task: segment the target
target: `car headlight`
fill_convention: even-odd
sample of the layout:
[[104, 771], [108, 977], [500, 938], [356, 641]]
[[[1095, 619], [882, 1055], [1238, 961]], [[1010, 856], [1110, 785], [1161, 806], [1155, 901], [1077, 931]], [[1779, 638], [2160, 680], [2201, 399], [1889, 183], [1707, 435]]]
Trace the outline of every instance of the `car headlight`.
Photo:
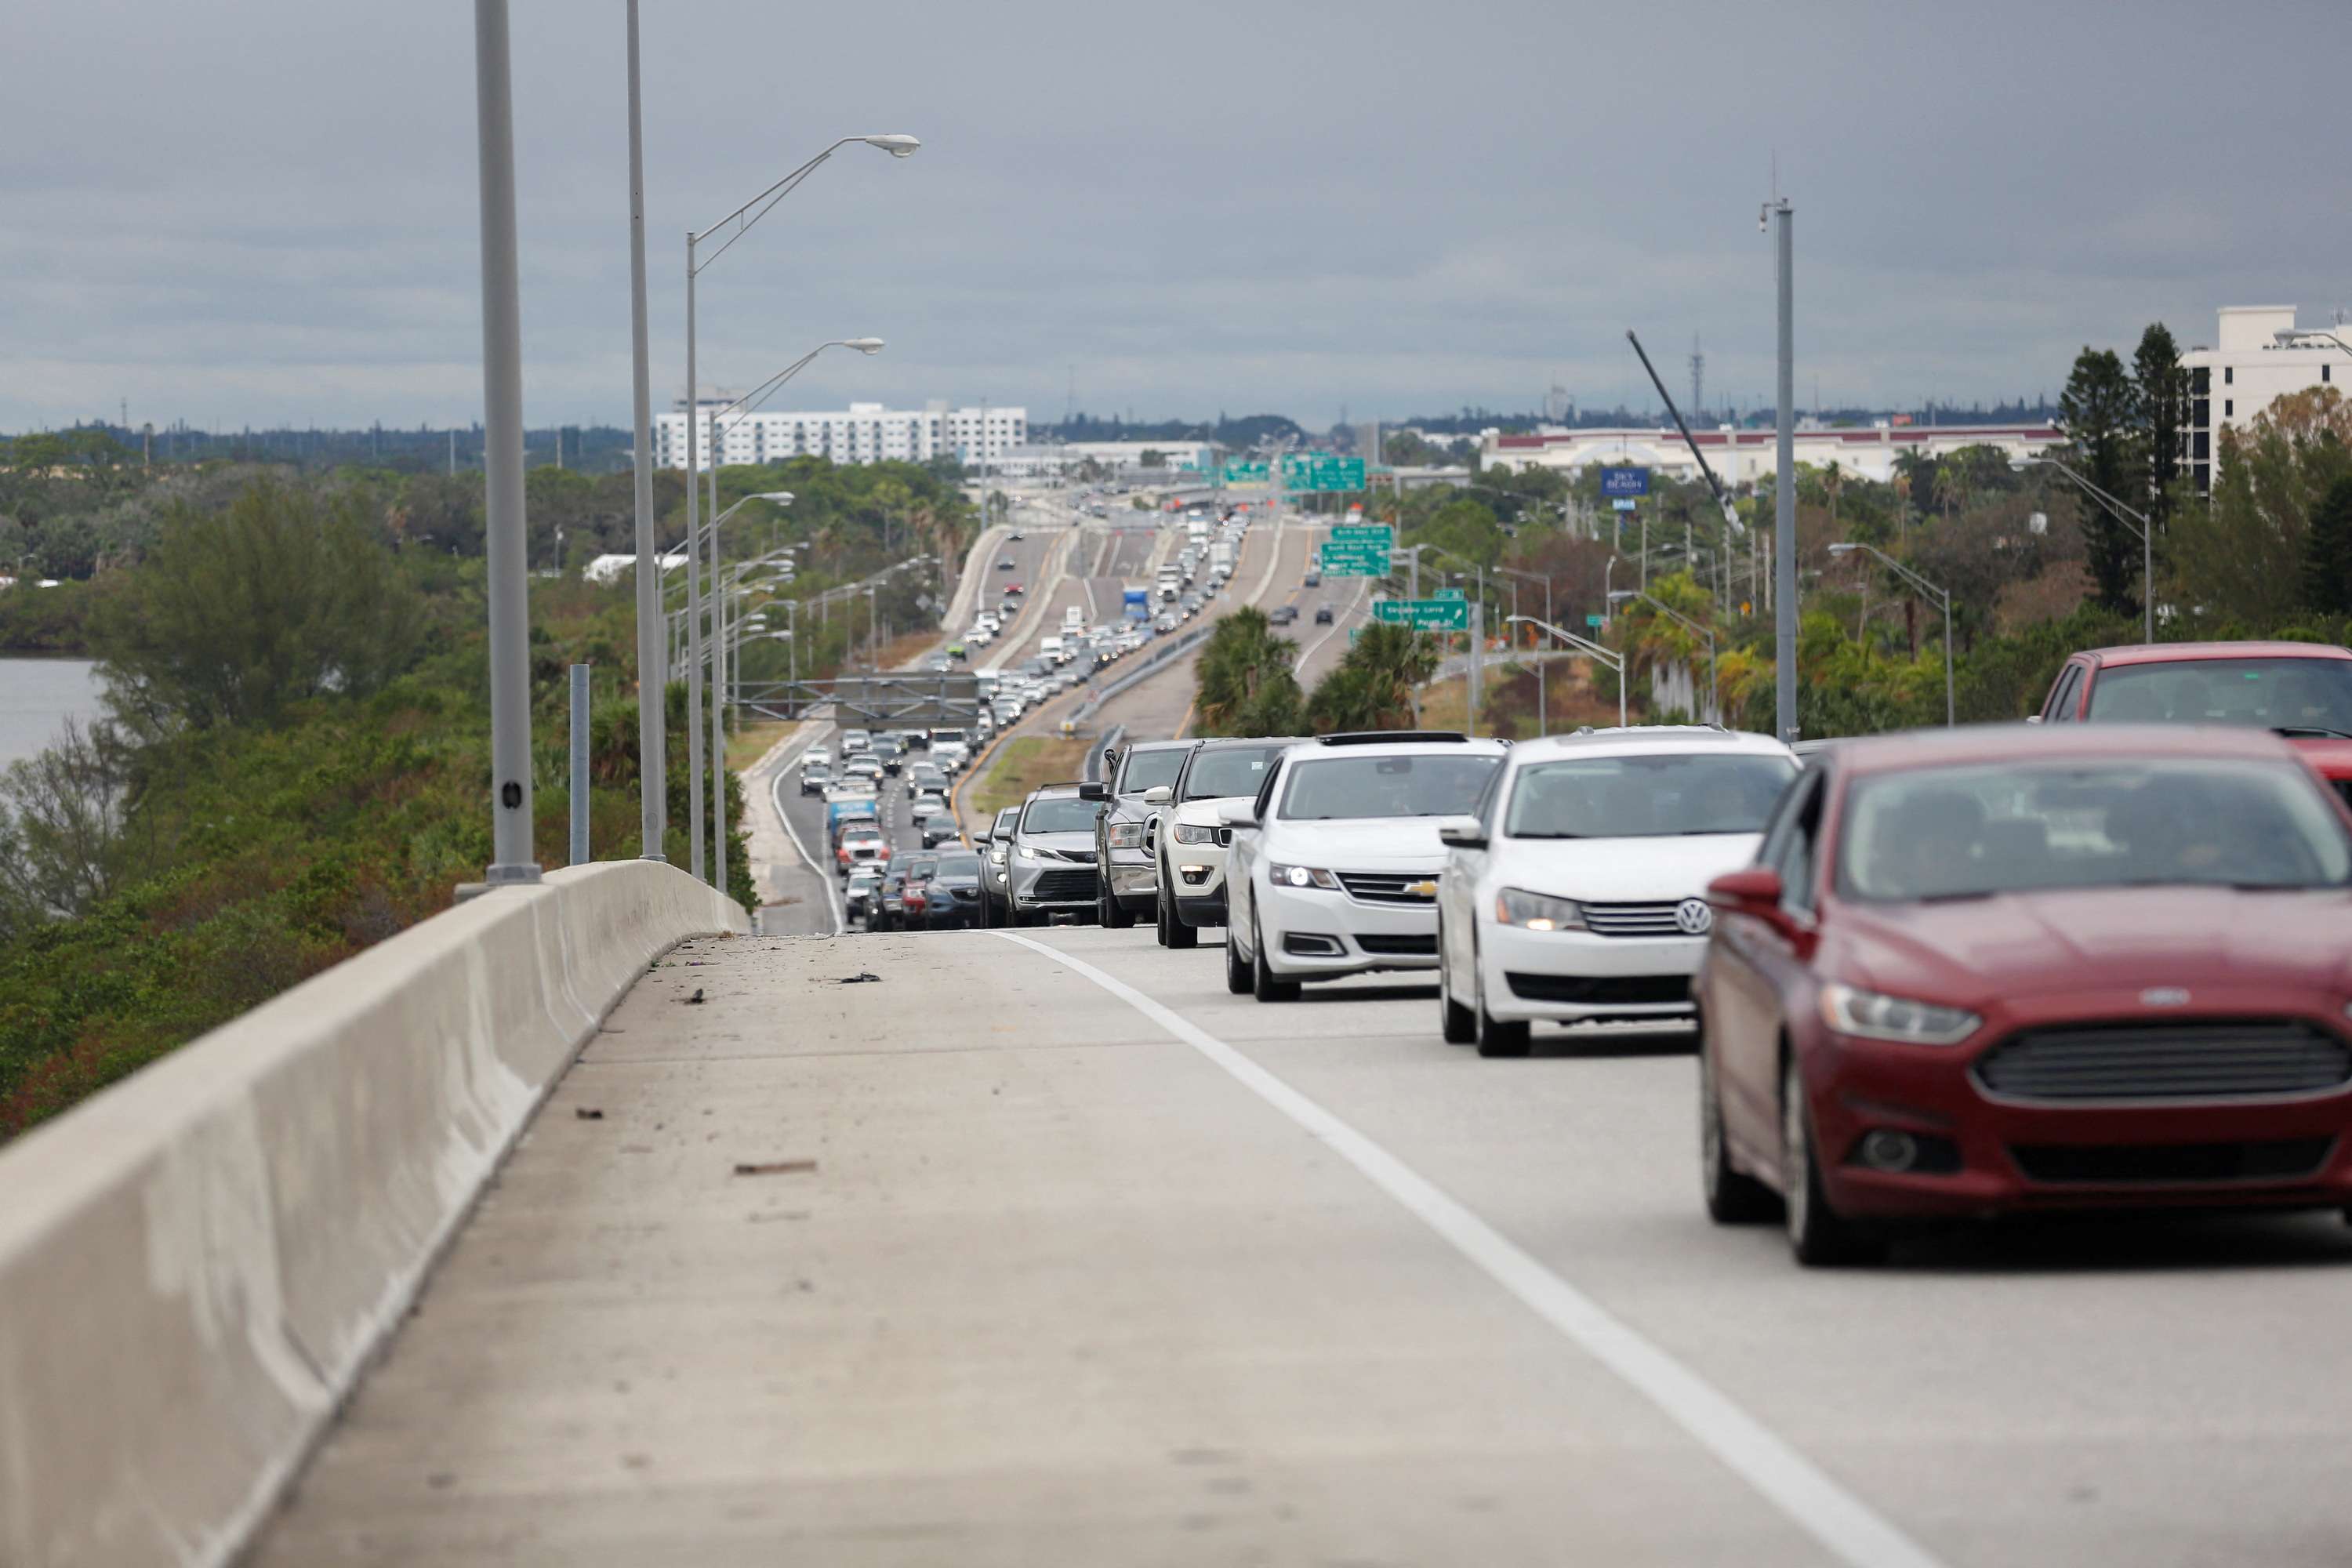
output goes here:
[[1541, 931], [1579, 931], [1587, 929], [1580, 905], [1574, 900], [1507, 887], [1496, 894], [1495, 919], [1501, 924]]
[[1043, 853], [1033, 847], [1023, 845], [1017, 847], [1017, 855], [1024, 860], [1036, 861], [1045, 858]]
[[1140, 847], [1144, 835], [1144, 825], [1140, 822], [1120, 822], [1108, 825], [1107, 831], [1107, 842], [1110, 848], [1132, 848]]
[[991, 849], [990, 858], [992, 863], [998, 866], [1003, 866], [1006, 859], [1006, 852], [1003, 847], [1000, 847]]
[[1873, 993], [1834, 983], [1822, 987], [1819, 1005], [1823, 1022], [1835, 1032], [1869, 1038], [1925, 1045], [1954, 1045], [1966, 1038], [1980, 1026], [1980, 1017], [1964, 1009]]
[[1181, 823], [1178, 823], [1173, 829], [1174, 841], [1183, 844], [1213, 844], [1216, 839], [1216, 829], [1213, 826]]
[[1339, 890], [1339, 883], [1328, 870], [1301, 866], [1268, 863], [1267, 873], [1271, 881], [1276, 885], [1296, 888], [1314, 887], [1330, 890]]

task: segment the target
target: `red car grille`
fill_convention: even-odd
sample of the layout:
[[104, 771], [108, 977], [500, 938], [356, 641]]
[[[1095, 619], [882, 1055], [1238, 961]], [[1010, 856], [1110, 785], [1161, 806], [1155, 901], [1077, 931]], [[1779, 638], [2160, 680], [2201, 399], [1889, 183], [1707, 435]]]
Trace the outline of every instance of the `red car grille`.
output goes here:
[[2187, 1100], [2282, 1097], [2329, 1091], [2352, 1082], [2352, 1048], [2333, 1034], [2304, 1021], [2270, 1019], [2097, 1025], [2026, 1031], [2004, 1040], [1979, 1057], [1974, 1073], [1984, 1090], [2004, 1100], [2060, 1103], [2110, 1100]]

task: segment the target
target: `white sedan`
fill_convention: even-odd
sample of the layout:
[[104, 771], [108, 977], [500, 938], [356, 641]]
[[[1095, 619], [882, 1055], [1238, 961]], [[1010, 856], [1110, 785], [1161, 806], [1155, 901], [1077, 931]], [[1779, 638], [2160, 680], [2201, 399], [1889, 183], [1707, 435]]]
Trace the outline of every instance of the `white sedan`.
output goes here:
[[1444, 826], [1439, 835], [1448, 848], [1438, 897], [1440, 1005], [1444, 1038], [1496, 1058], [1526, 1055], [1531, 1021], [1651, 1020], [1691, 1017], [1690, 980], [1706, 949], [1713, 919], [1704, 893], [1711, 879], [1753, 861], [1765, 819], [1799, 765], [1791, 750], [1773, 738], [1696, 726], [1597, 731], [1517, 745], [1475, 819]]
[[1507, 748], [1501, 742], [1426, 732], [1339, 734], [1289, 747], [1256, 801], [1226, 806], [1220, 815], [1234, 831], [1226, 866], [1227, 918], [1226, 975], [1229, 989], [1269, 1002], [1297, 999], [1303, 983], [1381, 969], [1430, 969], [1436, 965], [1435, 905], [1438, 876], [1446, 854], [1436, 835], [1440, 820], [1471, 814]]

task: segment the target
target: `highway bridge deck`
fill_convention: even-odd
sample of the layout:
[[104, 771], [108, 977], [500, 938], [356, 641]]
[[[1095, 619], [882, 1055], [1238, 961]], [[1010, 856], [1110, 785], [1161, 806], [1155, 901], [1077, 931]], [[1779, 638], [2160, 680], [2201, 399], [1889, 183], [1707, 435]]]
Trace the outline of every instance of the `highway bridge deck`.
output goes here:
[[2107, 1225], [1931, 1239], [1884, 1271], [1798, 1271], [1774, 1232], [1713, 1229], [1697, 1206], [1686, 1036], [1621, 1034], [1498, 1063], [1437, 1042], [1427, 988], [1360, 980], [1276, 1007], [1225, 994], [1216, 951], [1165, 952], [1143, 931], [1043, 931], [692, 941], [644, 978], [564, 1079], [254, 1558], [266, 1568], [330, 1564], [1788, 1563], [2343, 1563], [2352, 1507], [2336, 1481], [2352, 1425], [2336, 1378], [2352, 1240], [2328, 1218]]

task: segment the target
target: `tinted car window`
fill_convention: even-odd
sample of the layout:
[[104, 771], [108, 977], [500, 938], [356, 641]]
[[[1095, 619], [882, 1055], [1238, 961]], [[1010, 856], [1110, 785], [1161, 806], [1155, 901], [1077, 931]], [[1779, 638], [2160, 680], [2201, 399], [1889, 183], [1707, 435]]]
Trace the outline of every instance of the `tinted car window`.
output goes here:
[[1578, 758], [1531, 764], [1521, 769], [1511, 787], [1506, 831], [1508, 837], [1536, 838], [1633, 837], [1759, 832], [1795, 768], [1785, 759], [1766, 754], [1689, 754]]
[[2352, 659], [2279, 658], [2179, 660], [2117, 666], [2104, 668], [2092, 689], [2088, 721], [2231, 724], [2352, 734]]
[[940, 857], [934, 875], [938, 878], [967, 880], [976, 879], [980, 871], [980, 860], [976, 854], [965, 853]]
[[1279, 814], [1286, 820], [1360, 819], [1464, 815], [1470, 813], [1500, 758], [1491, 753], [1439, 755], [1361, 755], [1298, 762], [1290, 769]]
[[1019, 818], [1020, 807], [1014, 806], [1003, 809], [996, 817], [992, 828], [992, 837], [995, 838], [1009, 837], [1014, 830]]
[[1099, 804], [1073, 797], [1062, 796], [1030, 801], [1024, 809], [1020, 824], [1022, 831], [1029, 833], [1091, 833], [1101, 808]]
[[1118, 785], [1118, 794], [1137, 794], [1152, 787], [1172, 786], [1188, 753], [1183, 748], [1168, 748], [1155, 751], [1131, 752], [1124, 766]]
[[1184, 780], [1183, 800], [1256, 795], [1266, 773], [1284, 748], [1276, 744], [1265, 747], [1205, 750], [1197, 754]]
[[1898, 773], [1857, 780], [1846, 814], [1838, 860], [1841, 889], [1857, 899], [1891, 901], [1976, 897], [2035, 889], [2189, 885], [2285, 888], [2344, 885], [2352, 876], [2352, 843], [2319, 785], [2295, 763], [2148, 758], [2117, 763], [2025, 763]]

